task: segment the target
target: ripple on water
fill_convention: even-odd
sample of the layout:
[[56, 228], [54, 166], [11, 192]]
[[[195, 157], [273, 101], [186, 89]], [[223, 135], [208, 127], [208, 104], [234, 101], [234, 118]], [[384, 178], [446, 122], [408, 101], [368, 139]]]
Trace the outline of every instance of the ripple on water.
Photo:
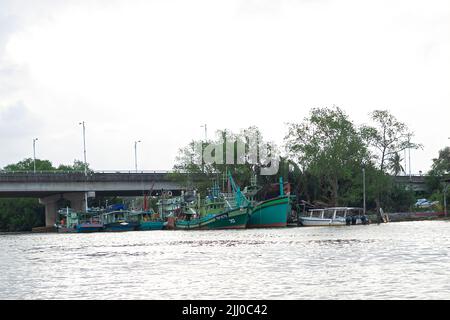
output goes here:
[[445, 220], [334, 228], [300, 228], [212, 231], [160, 231], [94, 234], [0, 234], [0, 299], [8, 299], [218, 299], [222, 298], [245, 299], [384, 299], [450, 299], [450, 254], [450, 224]]

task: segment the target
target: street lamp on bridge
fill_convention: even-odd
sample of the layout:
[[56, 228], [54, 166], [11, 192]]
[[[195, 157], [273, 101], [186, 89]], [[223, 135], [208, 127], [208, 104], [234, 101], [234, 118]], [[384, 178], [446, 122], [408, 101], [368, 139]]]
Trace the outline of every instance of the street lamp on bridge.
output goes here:
[[34, 171], [32, 172], [36, 173], [36, 142], [38, 139], [39, 138], [34, 138], [33, 141], [33, 165]]
[[201, 125], [200, 127], [204, 127], [205, 137], [205, 144], [207, 140], [207, 124], [203, 124], [205, 125]]
[[141, 142], [141, 140], [136, 141], [134, 142], [135, 156], [135, 170], [136, 174], [138, 172], [137, 157], [137, 144]]
[[[85, 176], [87, 179], [87, 167], [86, 148], [86, 143], [85, 130], [85, 122], [83, 121], [78, 124], [81, 125], [82, 125], [83, 131], [83, 141], [84, 159], [84, 170]], [[87, 213], [88, 211], [88, 200], [87, 191], [85, 191], [85, 209]]]

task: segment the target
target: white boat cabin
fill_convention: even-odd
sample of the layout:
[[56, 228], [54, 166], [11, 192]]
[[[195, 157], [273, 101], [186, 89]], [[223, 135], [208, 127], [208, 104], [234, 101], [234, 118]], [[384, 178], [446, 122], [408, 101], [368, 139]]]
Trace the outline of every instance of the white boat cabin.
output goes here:
[[331, 208], [312, 209], [308, 211], [307, 215], [299, 217], [300, 223], [304, 226], [332, 226], [362, 224], [366, 224], [368, 220], [363, 213], [363, 209], [354, 207], [335, 207]]

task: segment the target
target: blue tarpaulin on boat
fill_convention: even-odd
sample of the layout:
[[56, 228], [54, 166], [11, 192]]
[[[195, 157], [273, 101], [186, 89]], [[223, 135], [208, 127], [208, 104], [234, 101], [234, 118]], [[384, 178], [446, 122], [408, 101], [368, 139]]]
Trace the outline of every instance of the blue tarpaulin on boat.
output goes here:
[[116, 204], [108, 206], [107, 211], [115, 211], [126, 210], [126, 206], [123, 204]]

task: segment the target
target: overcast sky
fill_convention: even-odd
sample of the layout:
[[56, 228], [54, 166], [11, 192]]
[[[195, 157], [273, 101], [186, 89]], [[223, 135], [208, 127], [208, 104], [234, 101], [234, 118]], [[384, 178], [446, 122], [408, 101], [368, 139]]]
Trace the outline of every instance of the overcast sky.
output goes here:
[[411, 153], [412, 172], [426, 171], [439, 150], [449, 144], [450, 96], [450, 0], [398, 0], [260, 0], [190, 0], [120, 1], [0, 0], [0, 167], [32, 156], [32, 139], [38, 136], [37, 157], [51, 160], [55, 165], [83, 158], [81, 121], [87, 121], [87, 161], [97, 170], [134, 169], [134, 141], [139, 139], [139, 169], [171, 169], [179, 147], [204, 136], [202, 124], [207, 123], [209, 137], [216, 129], [228, 128], [236, 131], [250, 125], [259, 125], [265, 137], [281, 144], [286, 131], [286, 121], [302, 121], [312, 107], [339, 105], [348, 113], [356, 124], [368, 123], [368, 112], [377, 109], [388, 109], [415, 132], [417, 141], [425, 148]]

